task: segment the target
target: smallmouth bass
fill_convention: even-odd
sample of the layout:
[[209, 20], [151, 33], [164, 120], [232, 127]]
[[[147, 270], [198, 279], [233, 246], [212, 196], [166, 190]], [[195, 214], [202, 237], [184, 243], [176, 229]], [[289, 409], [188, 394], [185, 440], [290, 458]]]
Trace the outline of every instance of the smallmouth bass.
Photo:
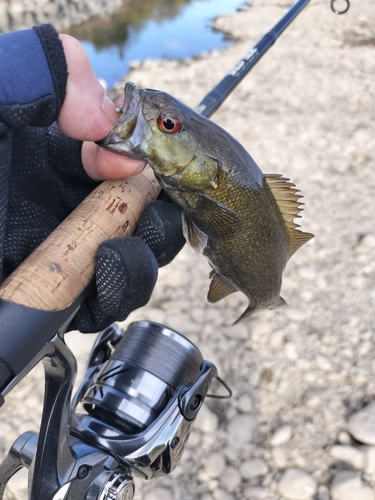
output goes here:
[[207, 299], [214, 304], [234, 291], [241, 291], [249, 298], [249, 305], [237, 322], [259, 309], [276, 307], [286, 304], [280, 294], [282, 275], [287, 262], [294, 252], [314, 236], [300, 231], [294, 221], [301, 210], [300, 195], [294, 184], [280, 175], [264, 175], [250, 155], [239, 142], [219, 126], [166, 93], [150, 89], [142, 89], [129, 82], [125, 86], [125, 97], [121, 115], [109, 134], [99, 145], [135, 159], [142, 159], [150, 165], [162, 187], [183, 210], [183, 228], [185, 237], [191, 248], [197, 253], [206, 256], [212, 268], [210, 275], [211, 280]]

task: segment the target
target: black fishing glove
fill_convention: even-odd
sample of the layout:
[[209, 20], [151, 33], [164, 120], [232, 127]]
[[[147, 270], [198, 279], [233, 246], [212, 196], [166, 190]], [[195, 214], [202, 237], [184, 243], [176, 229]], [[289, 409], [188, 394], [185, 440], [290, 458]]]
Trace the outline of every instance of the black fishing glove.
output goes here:
[[144, 305], [149, 301], [155, 285], [158, 273], [158, 268], [168, 264], [182, 248], [185, 242], [182, 232], [181, 215], [181, 209], [172, 202], [158, 200], [151, 203], [142, 214], [134, 236], [129, 238], [108, 240], [99, 246], [96, 257], [95, 292], [84, 301], [80, 309], [69, 326], [69, 330], [77, 329], [84, 333], [100, 331], [113, 322], [123, 320], [134, 310]]

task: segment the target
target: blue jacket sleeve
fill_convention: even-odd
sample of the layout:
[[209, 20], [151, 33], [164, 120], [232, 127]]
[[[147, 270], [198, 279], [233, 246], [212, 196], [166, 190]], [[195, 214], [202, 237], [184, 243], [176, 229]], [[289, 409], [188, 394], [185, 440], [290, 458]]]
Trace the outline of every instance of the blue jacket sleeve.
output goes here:
[[57, 117], [64, 99], [67, 80], [67, 67], [62, 44], [55, 29], [50, 25], [42, 25], [33, 29], [0, 35], [0, 136], [13, 131], [21, 131], [28, 126], [49, 126]]

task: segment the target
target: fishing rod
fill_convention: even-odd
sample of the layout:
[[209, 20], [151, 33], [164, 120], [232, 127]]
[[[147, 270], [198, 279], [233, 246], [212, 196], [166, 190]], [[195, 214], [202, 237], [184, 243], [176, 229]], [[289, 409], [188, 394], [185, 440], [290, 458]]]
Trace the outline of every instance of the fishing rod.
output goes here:
[[265, 34], [243, 58], [239, 60], [226, 76], [205, 96], [195, 109], [195, 111], [208, 118], [217, 110], [247, 74], [264, 55], [283, 32], [311, 0], [298, 0], [274, 26], [270, 31]]
[[[202, 100], [194, 110], [208, 118], [217, 110], [242, 80], [270, 48], [284, 31], [311, 0], [298, 0], [274, 26], [271, 30], [264, 35], [243, 58], [239, 60], [233, 68], [229, 72]], [[331, 9], [336, 14], [343, 14], [347, 12], [350, 5], [349, 0], [343, 0], [344, 6], [340, 9], [335, 5], [341, 0], [331, 0]]]

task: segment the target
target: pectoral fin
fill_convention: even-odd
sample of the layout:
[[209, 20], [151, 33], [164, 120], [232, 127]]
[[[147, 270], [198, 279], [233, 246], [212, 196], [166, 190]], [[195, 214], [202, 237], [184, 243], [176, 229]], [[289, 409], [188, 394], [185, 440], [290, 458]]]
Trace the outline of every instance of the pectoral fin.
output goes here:
[[211, 279], [209, 291], [207, 296], [207, 300], [211, 303], [215, 303], [219, 301], [230, 294], [238, 291], [237, 288], [220, 275], [214, 272], [210, 274]]
[[210, 235], [214, 236], [223, 237], [228, 236], [241, 229], [242, 227], [242, 223], [238, 214], [233, 210], [208, 195], [199, 192], [199, 209], [195, 215], [196, 219], [201, 223], [202, 227], [205, 227], [209, 228]]
[[182, 215], [182, 224], [183, 234], [189, 246], [194, 253], [198, 255], [201, 255], [207, 243], [207, 235], [197, 228], [197, 226], [187, 217], [184, 212]]

